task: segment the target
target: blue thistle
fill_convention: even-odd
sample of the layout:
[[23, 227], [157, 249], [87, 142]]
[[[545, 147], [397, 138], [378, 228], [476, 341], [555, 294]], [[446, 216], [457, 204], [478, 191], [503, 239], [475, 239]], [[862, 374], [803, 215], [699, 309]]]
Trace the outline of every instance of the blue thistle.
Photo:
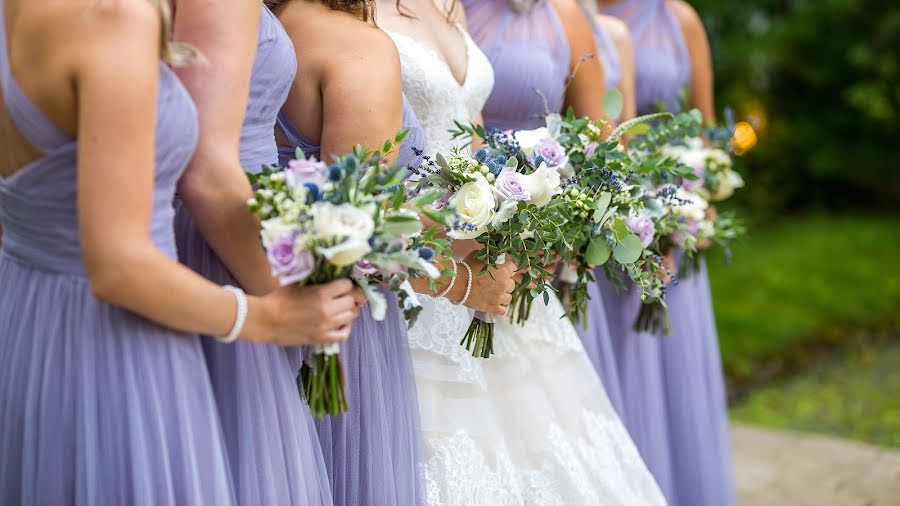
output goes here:
[[422, 246], [424, 247], [419, 248], [418, 253], [421, 258], [426, 261], [430, 261], [434, 257], [435, 251], [431, 248], [426, 246]]

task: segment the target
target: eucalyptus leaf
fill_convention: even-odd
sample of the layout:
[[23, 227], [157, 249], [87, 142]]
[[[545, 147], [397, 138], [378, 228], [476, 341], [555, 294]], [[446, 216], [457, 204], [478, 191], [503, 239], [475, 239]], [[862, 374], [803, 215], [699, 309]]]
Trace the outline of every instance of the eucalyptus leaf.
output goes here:
[[606, 241], [601, 238], [595, 238], [589, 243], [585, 256], [585, 260], [588, 265], [597, 266], [605, 264], [609, 258], [612, 252], [612, 250], [606, 242]]
[[603, 105], [602, 105], [604, 113], [609, 119], [617, 119], [621, 116], [624, 106], [623, 96], [619, 90], [613, 87], [612, 89], [608, 90], [603, 97]]
[[613, 255], [616, 261], [621, 264], [632, 264], [638, 260], [642, 254], [643, 248], [640, 239], [637, 235], [631, 234], [620, 240], [613, 250]]
[[613, 206], [615, 207], [610, 208], [598, 223], [599, 226], [603, 226], [616, 212], [618, 210], [618, 206]]

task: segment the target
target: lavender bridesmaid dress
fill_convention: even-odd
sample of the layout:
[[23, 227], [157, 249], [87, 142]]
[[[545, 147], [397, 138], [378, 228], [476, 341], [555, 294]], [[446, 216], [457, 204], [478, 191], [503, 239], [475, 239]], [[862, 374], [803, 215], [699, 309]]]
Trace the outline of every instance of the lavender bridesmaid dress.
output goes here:
[[[297, 393], [294, 370], [283, 347], [240, 342], [224, 345], [209, 337], [203, 337], [203, 349], [206, 356], [225, 435], [225, 439], [239, 504], [248, 505], [331, 505], [331, 494], [324, 463], [309, 410]], [[291, 42], [278, 21], [267, 8], [262, 7], [258, 43], [250, 84], [250, 93], [243, 126], [240, 147], [241, 162], [249, 170], [259, 170], [263, 164], [277, 165], [277, 147], [274, 136], [276, 116], [287, 95], [296, 70], [296, 60]], [[235, 280], [192, 223], [186, 208], [179, 206], [176, 221], [176, 235], [180, 261], [219, 284], [236, 284]]]
[[[640, 304], [636, 292], [617, 293], [605, 280], [597, 284], [604, 294], [603, 303], [590, 301], [589, 315], [604, 313], [616, 324], [613, 332], [620, 382], [626, 403], [623, 417], [644, 458], [671, 503], [677, 506], [728, 506], [737, 503], [731, 460], [726, 403], [720, 357], [706, 269], [703, 264], [700, 271], [682, 279], [680, 283], [669, 288], [667, 296], [672, 336], [658, 337], [632, 331], [632, 325]], [[627, 0], [606, 9], [606, 13], [621, 18], [630, 28], [635, 52], [636, 96], [639, 113], [651, 112], [661, 108], [676, 111], [681, 107], [679, 97], [690, 79], [690, 62], [679, 24], [663, 0]], [[592, 335], [590, 339], [603, 340], [604, 336]]]
[[[186, 505], [234, 505], [234, 493], [228, 469], [221, 428], [199, 337], [170, 330], [128, 311], [96, 299], [87, 278], [79, 240], [77, 201], [77, 139], [69, 138], [28, 99], [11, 74], [7, 54], [3, 5], [0, 1], [0, 81], [6, 108], [16, 128], [42, 155], [0, 184], [0, 219], [5, 229], [0, 257], [0, 395], [0, 505]], [[185, 89], [167, 66], [160, 63], [152, 214], [148, 232], [156, 248], [175, 259], [172, 199], [177, 180], [192, 155], [197, 135], [196, 111]]]
[[[367, 305], [353, 325], [350, 338], [342, 348], [349, 413], [316, 421], [319, 440], [322, 448], [336, 506], [412, 506], [425, 504], [418, 404], [405, 321], [397, 307], [396, 298], [386, 291], [388, 310], [386, 319], [381, 322], [373, 320]], [[410, 131], [399, 148], [398, 163], [416, 167], [425, 141], [412, 109], [403, 97], [403, 128]], [[278, 126], [293, 145], [302, 149], [307, 156], [320, 156], [320, 148], [303, 136], [283, 111], [278, 118]], [[294, 157], [295, 148], [279, 147], [279, 158], [283, 165]]]
[[[569, 74], [570, 49], [564, 29], [556, 12], [548, 2], [543, 1], [527, 12], [498, 14], [509, 9], [507, 0], [463, 0], [470, 34], [494, 66], [495, 76], [495, 87], [483, 110], [485, 125], [489, 128], [512, 129], [529, 129], [543, 126], [545, 114], [561, 111], [564, 105], [566, 80]], [[615, 359], [606, 314], [602, 312], [591, 312], [587, 323], [589, 333], [603, 338], [584, 341], [586, 351], [598, 372], [610, 401], [620, 414], [623, 401], [616, 371]], [[611, 68], [618, 69], [618, 58], [612, 59], [616, 48], [609, 42], [600, 54], [604, 62], [615, 63]], [[602, 304], [603, 296], [597, 288], [592, 286], [589, 290], [592, 302]], [[580, 325], [578, 331], [584, 332]]]

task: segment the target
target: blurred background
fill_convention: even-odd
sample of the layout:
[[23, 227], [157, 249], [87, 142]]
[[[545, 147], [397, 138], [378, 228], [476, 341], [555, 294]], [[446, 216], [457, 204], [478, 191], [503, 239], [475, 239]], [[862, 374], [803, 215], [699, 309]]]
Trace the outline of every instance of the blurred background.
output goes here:
[[727, 205], [737, 207], [748, 220], [749, 238], [734, 246], [734, 262], [726, 267], [721, 257], [708, 259], [733, 420], [742, 424], [824, 434], [900, 450], [900, 2], [893, 0], [689, 0], [700, 14], [709, 33], [715, 67], [717, 108], [731, 107], [735, 112], [737, 167], [748, 183]]

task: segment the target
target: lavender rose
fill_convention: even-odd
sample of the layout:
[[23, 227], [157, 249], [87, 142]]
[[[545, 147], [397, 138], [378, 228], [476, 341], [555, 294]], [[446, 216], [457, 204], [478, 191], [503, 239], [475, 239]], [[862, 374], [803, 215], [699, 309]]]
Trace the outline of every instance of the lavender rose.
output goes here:
[[284, 171], [286, 182], [292, 188], [301, 186], [308, 183], [312, 183], [320, 188], [327, 180], [327, 167], [325, 163], [319, 161], [313, 157], [301, 160], [292, 160], [288, 162], [288, 166]]
[[546, 137], [538, 142], [533, 148], [531, 153], [533, 158], [541, 157], [547, 162], [548, 166], [556, 168], [564, 165], [569, 161], [561, 144], [552, 138]]
[[522, 181], [518, 173], [511, 169], [504, 169], [499, 175], [494, 183], [493, 188], [495, 192], [501, 200], [505, 200], [512, 199], [518, 201], [530, 199], [530, 194], [527, 189], [523, 186]]
[[290, 234], [279, 237], [268, 246], [267, 253], [272, 269], [272, 274], [279, 279], [281, 286], [285, 286], [303, 281], [313, 272], [315, 262], [312, 253], [306, 250], [296, 251], [295, 246], [296, 234]]
[[646, 249], [652, 242], [656, 232], [654, 223], [648, 215], [643, 213], [637, 216], [625, 218], [623, 221], [629, 230], [640, 238], [642, 246]]
[[596, 142], [588, 142], [584, 147], [584, 153], [586, 157], [590, 158], [596, 151], [599, 147], [599, 144]]

